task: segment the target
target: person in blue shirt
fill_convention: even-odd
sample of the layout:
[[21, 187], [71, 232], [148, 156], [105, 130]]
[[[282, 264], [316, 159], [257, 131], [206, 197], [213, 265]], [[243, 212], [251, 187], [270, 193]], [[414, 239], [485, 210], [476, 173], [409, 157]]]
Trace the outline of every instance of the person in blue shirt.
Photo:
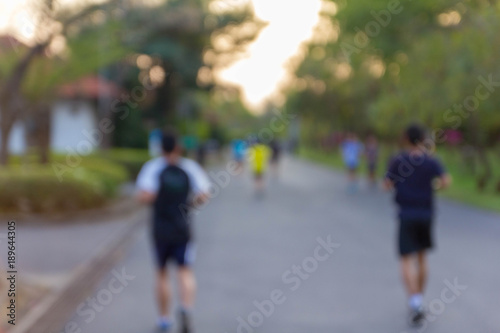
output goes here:
[[386, 174], [385, 182], [387, 189], [394, 189], [395, 195], [395, 200], [399, 213], [399, 253], [401, 260], [401, 267], [404, 284], [409, 296], [410, 318], [410, 324], [417, 326], [422, 325], [425, 318], [423, 303], [423, 296], [428, 274], [426, 259], [426, 252], [433, 247], [432, 231], [434, 215], [434, 190], [449, 186], [450, 179], [440, 162], [429, 153], [422, 144], [425, 136], [423, 129], [417, 125], [410, 125], [405, 132], [405, 141], [406, 149], [393, 158]]
[[233, 158], [237, 163], [238, 172], [239, 171], [241, 171], [243, 167], [243, 164], [245, 157], [247, 146], [247, 145], [245, 141], [240, 139], [237, 139], [232, 141], [232, 152]]
[[355, 191], [357, 186], [357, 172], [360, 162], [360, 158], [363, 151], [363, 146], [355, 134], [349, 133], [346, 138], [342, 144], [341, 148], [343, 160], [348, 170], [349, 188], [351, 191]]

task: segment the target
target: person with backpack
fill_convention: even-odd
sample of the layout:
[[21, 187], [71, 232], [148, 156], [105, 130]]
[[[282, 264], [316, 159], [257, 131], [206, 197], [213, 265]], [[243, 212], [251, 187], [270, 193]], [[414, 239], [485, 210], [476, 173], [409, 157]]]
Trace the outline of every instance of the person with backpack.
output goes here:
[[209, 179], [203, 169], [195, 162], [181, 156], [182, 150], [177, 136], [173, 131], [163, 132], [162, 141], [162, 147], [163, 155], [147, 162], [142, 168], [137, 179], [138, 198], [140, 202], [151, 205], [152, 209], [151, 237], [155, 254], [155, 259], [157, 267], [156, 280], [156, 293], [160, 316], [158, 326], [161, 331], [169, 332], [173, 325], [173, 320], [171, 316], [171, 298], [172, 294], [167, 266], [168, 261], [174, 261], [177, 266], [177, 274], [181, 301], [180, 318], [181, 333], [192, 333], [191, 314], [194, 303], [196, 287], [195, 277], [191, 268], [194, 258], [193, 240], [189, 217], [189, 208], [207, 202], [210, 185]]

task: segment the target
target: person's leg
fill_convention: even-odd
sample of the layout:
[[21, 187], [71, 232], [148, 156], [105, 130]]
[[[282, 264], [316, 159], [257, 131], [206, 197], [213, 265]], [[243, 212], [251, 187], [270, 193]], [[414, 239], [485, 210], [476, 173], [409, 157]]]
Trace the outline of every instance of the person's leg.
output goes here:
[[263, 193], [264, 191], [265, 184], [264, 183], [264, 178], [263, 171], [255, 171], [255, 184], [256, 194], [259, 195]]
[[193, 309], [195, 299], [196, 289], [196, 280], [193, 272], [191, 268], [187, 266], [180, 266], [178, 269], [178, 278], [181, 301], [182, 308], [188, 310]]
[[352, 193], [356, 192], [357, 190], [357, 171], [356, 167], [351, 165], [348, 170], [348, 191]]
[[423, 296], [420, 287], [419, 274], [416, 270], [415, 263], [415, 256], [411, 255], [407, 255], [401, 258], [401, 266], [403, 279], [405, 287], [409, 297], [408, 301], [408, 305], [412, 312], [409, 314], [411, 315], [410, 320], [412, 325], [420, 325], [423, 318], [423, 313], [422, 309], [423, 303]]
[[356, 178], [356, 173], [354, 168], [352, 167], [350, 167], [348, 173], [349, 180], [350, 182], [354, 182]]
[[275, 177], [278, 176], [279, 171], [278, 168], [278, 164], [277, 160], [272, 160], [271, 163], [271, 167], [272, 173]]
[[423, 294], [427, 283], [428, 274], [428, 270], [426, 256], [426, 252], [424, 251], [420, 251], [417, 256], [418, 260], [418, 278], [417, 291], [419, 294]]
[[169, 280], [168, 272], [166, 268], [160, 268], [157, 272], [156, 290], [157, 300], [160, 316], [165, 319], [169, 318], [170, 314], [171, 300], [171, 288]]
[[371, 184], [375, 184], [376, 182], [376, 168], [374, 164], [372, 163], [370, 163], [369, 166], [369, 179]]
[[156, 261], [157, 269], [156, 273], [155, 292], [156, 299], [160, 318], [159, 317], [158, 326], [161, 331], [167, 331], [172, 325], [172, 321], [170, 316], [171, 298], [171, 289], [167, 267], [167, 262], [171, 254], [171, 250], [172, 248], [161, 239], [153, 238], [153, 242], [156, 254]]
[[418, 285], [416, 280], [414, 263], [414, 259], [412, 255], [406, 255], [401, 257], [401, 271], [404, 285], [405, 289], [410, 297], [418, 293]]
[[422, 306], [423, 304], [423, 297], [420, 291], [419, 278], [419, 272], [415, 262], [419, 260], [416, 240], [415, 239], [415, 224], [411, 221], [400, 220], [399, 243], [399, 252], [401, 256], [401, 268], [402, 276], [406, 291], [408, 295], [408, 304], [410, 311], [409, 323], [413, 326], [418, 326], [422, 324], [422, 320], [425, 318]]
[[194, 306], [196, 291], [196, 280], [193, 271], [190, 266], [193, 263], [195, 254], [193, 246], [189, 243], [179, 247], [176, 255], [178, 266], [178, 272], [177, 270], [181, 304], [180, 319], [181, 333], [191, 333], [192, 331], [191, 313]]
[[243, 159], [237, 158], [235, 159], [236, 163], [236, 167], [235, 171], [237, 175], [240, 175], [243, 171]]

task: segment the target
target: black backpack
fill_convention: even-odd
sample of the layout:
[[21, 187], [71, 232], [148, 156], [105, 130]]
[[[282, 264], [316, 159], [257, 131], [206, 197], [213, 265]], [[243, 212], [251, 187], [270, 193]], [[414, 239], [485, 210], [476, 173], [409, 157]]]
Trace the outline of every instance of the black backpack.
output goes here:
[[169, 165], [164, 169], [160, 175], [160, 187], [154, 205], [154, 219], [153, 236], [159, 241], [175, 244], [188, 242], [191, 237], [189, 222], [188, 200], [191, 186], [189, 177], [185, 171], [179, 167], [174, 165]]

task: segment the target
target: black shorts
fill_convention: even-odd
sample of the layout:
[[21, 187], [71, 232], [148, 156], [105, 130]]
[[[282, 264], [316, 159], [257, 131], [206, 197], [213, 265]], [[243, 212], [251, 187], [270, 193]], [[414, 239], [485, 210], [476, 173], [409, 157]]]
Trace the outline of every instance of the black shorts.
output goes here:
[[194, 248], [191, 242], [182, 243], [178, 244], [171, 244], [157, 240], [153, 240], [153, 242], [156, 258], [156, 263], [159, 268], [165, 268], [168, 262], [172, 260], [179, 266], [189, 266], [193, 264], [195, 255]]
[[399, 235], [399, 252], [400, 256], [405, 256], [433, 248], [432, 225], [433, 225], [432, 220], [400, 220]]

